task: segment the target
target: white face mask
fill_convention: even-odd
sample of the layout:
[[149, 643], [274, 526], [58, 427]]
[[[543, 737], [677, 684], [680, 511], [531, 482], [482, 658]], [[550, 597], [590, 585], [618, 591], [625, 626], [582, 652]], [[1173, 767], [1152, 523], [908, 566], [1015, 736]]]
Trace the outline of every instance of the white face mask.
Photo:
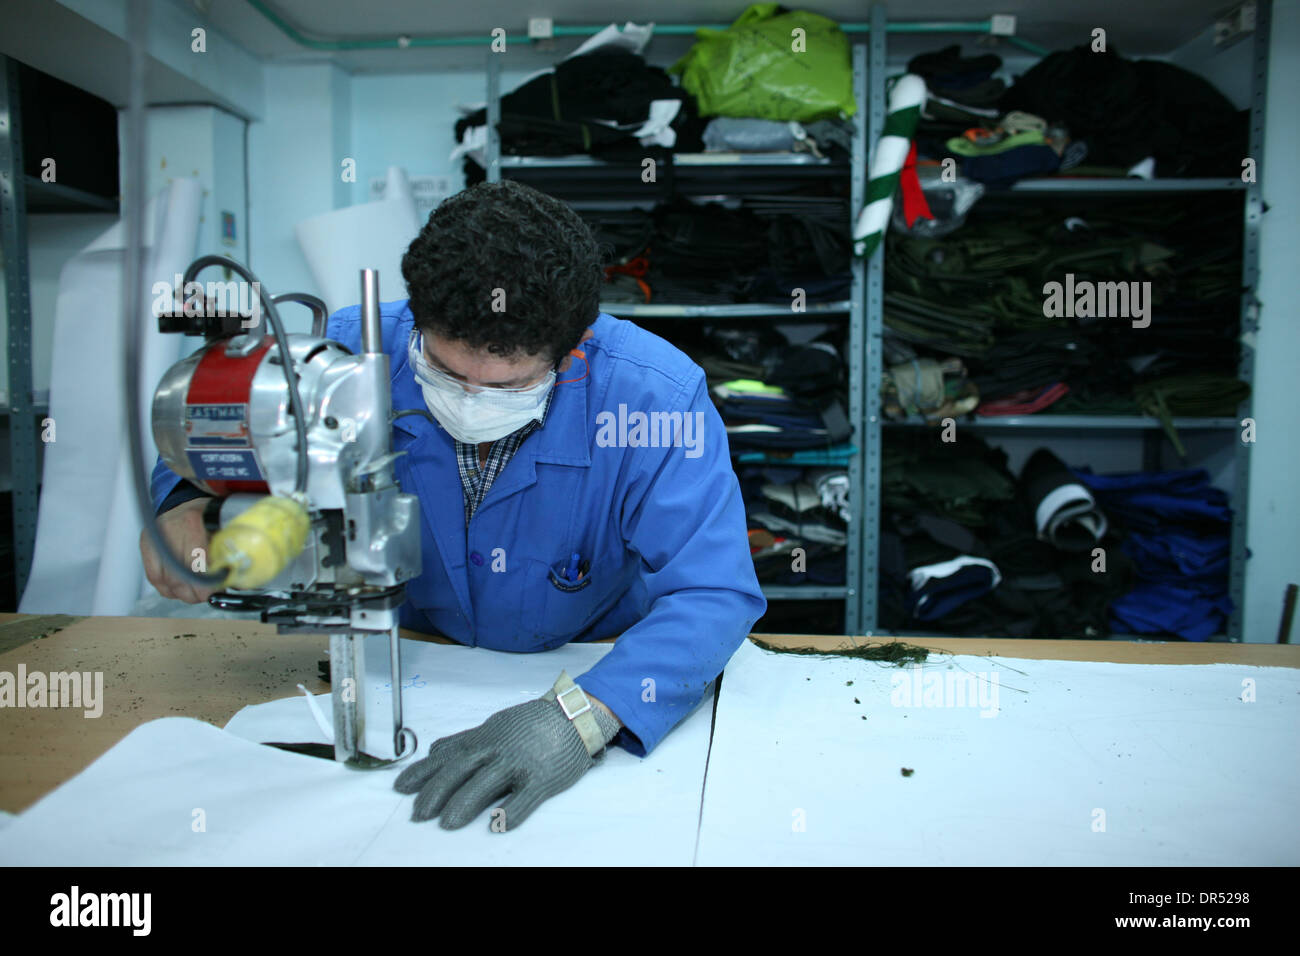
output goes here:
[[556, 381], [554, 368], [537, 384], [523, 388], [476, 387], [471, 393], [457, 380], [431, 366], [425, 358], [422, 345], [422, 335], [413, 328], [408, 346], [408, 358], [429, 410], [443, 427], [458, 441], [475, 444], [497, 440], [511, 434], [532, 420], [542, 420], [547, 397]]

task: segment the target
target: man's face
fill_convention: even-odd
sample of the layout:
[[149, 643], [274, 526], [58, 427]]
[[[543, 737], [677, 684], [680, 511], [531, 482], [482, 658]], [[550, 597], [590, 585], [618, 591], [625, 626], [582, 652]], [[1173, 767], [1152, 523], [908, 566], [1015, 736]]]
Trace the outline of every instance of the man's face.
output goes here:
[[460, 341], [444, 338], [429, 330], [423, 330], [424, 359], [434, 368], [457, 380], [470, 392], [478, 388], [525, 388], [539, 383], [551, 369], [551, 364], [541, 355], [517, 354], [508, 358], [492, 354], [485, 349], [476, 351]]

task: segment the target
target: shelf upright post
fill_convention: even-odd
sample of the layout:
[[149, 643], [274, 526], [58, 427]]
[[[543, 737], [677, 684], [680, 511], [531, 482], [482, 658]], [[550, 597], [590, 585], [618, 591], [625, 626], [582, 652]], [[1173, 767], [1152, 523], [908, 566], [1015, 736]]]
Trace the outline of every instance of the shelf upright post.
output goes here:
[[[854, 505], [853, 517], [861, 529], [862, 538], [860, 572], [860, 630], [870, 636], [878, 627], [878, 579], [881, 479], [881, 412], [884, 249], [886, 242], [882, 240], [866, 264], [865, 334], [863, 338], [866, 386], [863, 405], [865, 413], [858, 421], [862, 424], [859, 456], [864, 457], [863, 482], [852, 487], [859, 492], [860, 501]], [[867, 84], [868, 122], [866, 130], [873, 152], [885, 122], [886, 35], [886, 7], [882, 4], [872, 4], [870, 23]], [[855, 295], [855, 308], [862, 309], [860, 295]], [[868, 158], [864, 172], [870, 168]], [[860, 205], [854, 204], [855, 215]]]
[[[850, 439], [858, 449], [849, 460], [850, 515], [846, 546], [845, 633], [856, 634], [863, 630], [862, 615], [862, 596], [871, 585], [864, 580], [863, 542], [863, 523], [859, 517], [870, 504], [862, 490], [865, 486], [863, 458], [864, 388], [864, 283], [865, 265], [861, 257], [853, 257], [851, 265], [850, 325], [847, 350], [848, 358], [850, 421], [856, 424]], [[852, 230], [855, 216], [864, 203], [867, 175], [868, 139], [863, 115], [867, 102], [867, 50], [864, 44], [856, 43], [851, 46], [854, 96], [859, 112], [854, 128], [850, 169], [850, 197], [848, 230]]]
[[38, 507], [38, 485], [35, 423], [32, 404], [31, 309], [30, 305], [26, 201], [21, 132], [21, 103], [18, 61], [0, 56], [0, 149], [0, 239], [4, 250], [8, 336], [7, 342], [10, 467], [12, 478], [13, 543], [16, 604], [21, 601], [30, 572], [33, 557]]
[[[1244, 222], [1240, 331], [1239, 378], [1252, 387], [1252, 393], [1238, 407], [1237, 423], [1252, 415], [1256, 337], [1259, 324], [1259, 301], [1256, 294], [1259, 276], [1260, 223], [1263, 211], [1262, 196], [1263, 159], [1269, 40], [1271, 16], [1271, 0], [1258, 0], [1256, 11], [1251, 68], [1251, 100], [1249, 114], [1248, 156], [1256, 161], [1254, 181], [1246, 183]], [[1247, 536], [1251, 445], [1241, 441], [1240, 431], [1235, 442], [1235, 475], [1230, 553], [1229, 593], [1234, 608], [1228, 622], [1228, 640], [1235, 642], [1243, 641], [1243, 614], [1247, 553]]]
[[498, 54], [489, 48], [486, 54], [487, 62], [487, 121], [485, 152], [486, 168], [486, 181], [492, 183], [499, 182], [501, 177], [500, 164], [500, 141], [498, 127], [501, 109], [500, 100], [500, 60]]

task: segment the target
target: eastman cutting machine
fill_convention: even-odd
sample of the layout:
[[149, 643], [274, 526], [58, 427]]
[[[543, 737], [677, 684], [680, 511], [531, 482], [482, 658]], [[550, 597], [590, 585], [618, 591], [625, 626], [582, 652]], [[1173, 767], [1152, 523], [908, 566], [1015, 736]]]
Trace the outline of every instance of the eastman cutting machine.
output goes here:
[[[185, 577], [218, 589], [208, 603], [229, 611], [257, 611], [281, 633], [323, 633], [329, 636], [334, 759], [360, 769], [387, 765], [416, 752], [416, 735], [403, 725], [398, 619], [407, 581], [421, 573], [418, 499], [395, 482], [389, 359], [382, 347], [377, 272], [361, 271], [361, 338], [359, 355], [325, 337], [327, 309], [318, 298], [294, 292], [267, 298], [250, 272], [224, 256], [203, 256], [184, 272], [184, 289], [191, 289], [199, 271], [214, 265], [236, 272], [253, 287], [255, 304], [251, 314], [184, 306], [159, 318], [160, 331], [204, 336], [207, 344], [166, 371], [152, 398], [152, 432], [162, 460], [176, 473], [212, 496], [203, 517], [212, 536], [205, 567], [188, 568]], [[392, 755], [366, 754], [366, 642], [386, 637], [392, 692]], [[291, 302], [307, 306], [314, 312], [312, 334], [285, 334], [276, 306]], [[284, 745], [310, 753], [309, 745]]]

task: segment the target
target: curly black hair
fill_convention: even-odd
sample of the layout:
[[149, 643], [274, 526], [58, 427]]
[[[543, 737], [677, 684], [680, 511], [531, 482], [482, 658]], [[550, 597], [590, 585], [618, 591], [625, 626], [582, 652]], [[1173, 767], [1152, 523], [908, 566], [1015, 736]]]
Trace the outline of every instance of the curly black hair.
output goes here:
[[441, 202], [403, 256], [402, 265], [416, 327], [502, 357], [544, 354], [553, 365], [575, 346], [598, 313], [603, 274], [600, 250], [589, 226], [565, 203], [522, 183], [507, 180], [495, 183], [479, 183]]

